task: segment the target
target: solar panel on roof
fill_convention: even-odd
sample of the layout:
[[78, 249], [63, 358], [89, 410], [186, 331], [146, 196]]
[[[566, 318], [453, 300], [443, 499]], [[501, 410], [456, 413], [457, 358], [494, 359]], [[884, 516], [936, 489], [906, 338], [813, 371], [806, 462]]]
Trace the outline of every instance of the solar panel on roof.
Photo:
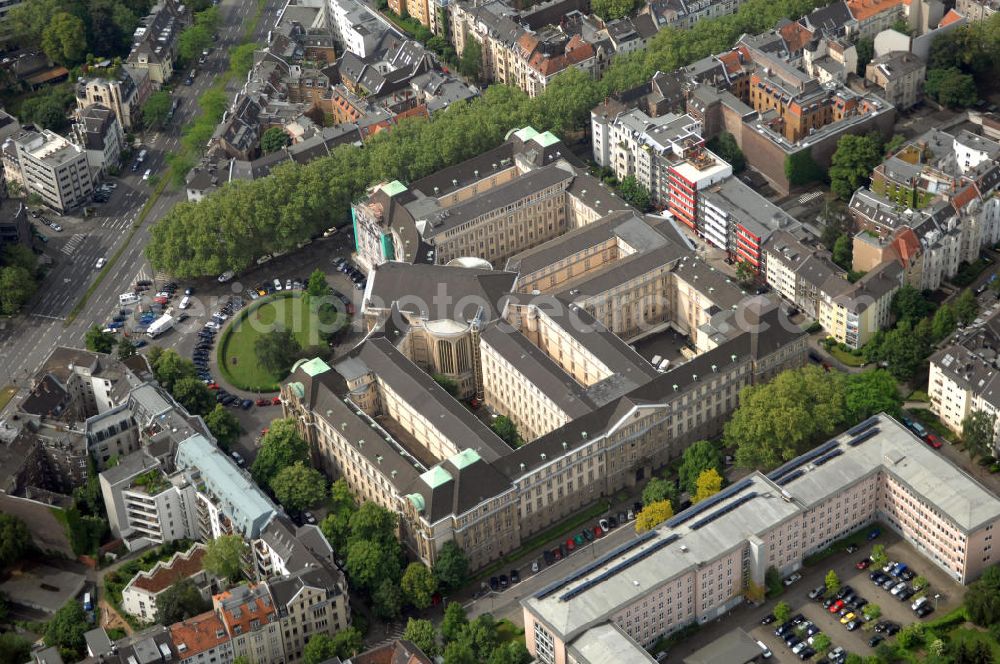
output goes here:
[[639, 562], [681, 538], [679, 534], [672, 534], [647, 548], [639, 553], [569, 591], [559, 597], [559, 601], [568, 601]]
[[878, 421], [878, 416], [873, 416], [853, 427], [846, 432], [848, 436], [855, 436], [865, 431], [875, 425]]
[[819, 447], [796, 458], [767, 475], [769, 480], [776, 481], [786, 474], [798, 468], [821, 455], [831, 450], [840, 443], [836, 440], [830, 440]]
[[867, 440], [871, 438], [879, 433], [879, 428], [873, 428], [851, 439], [847, 444], [852, 447], [859, 445]]
[[841, 449], [836, 449], [813, 461], [815, 465], [820, 466], [824, 464], [834, 458], [843, 454], [845, 452]]
[[565, 577], [544, 587], [533, 596], [537, 599], [544, 599], [560, 589], [616, 558], [649, 541], [657, 536], [657, 531], [649, 531], [636, 539], [628, 541], [605, 554], [588, 565]]
[[801, 477], [805, 474], [805, 470], [799, 469], [787, 475], [776, 481], [777, 486], [784, 486], [789, 483]]
[[701, 519], [690, 526], [691, 530], [697, 530], [725, 515], [757, 496], [758, 492], [750, 492], [715, 512]]
[[719, 493], [691, 507], [670, 519], [666, 522], [666, 526], [672, 528], [682, 524], [701, 513], [709, 509], [715, 505], [748, 487], [752, 484], [752, 479], [747, 478], [725, 489]]

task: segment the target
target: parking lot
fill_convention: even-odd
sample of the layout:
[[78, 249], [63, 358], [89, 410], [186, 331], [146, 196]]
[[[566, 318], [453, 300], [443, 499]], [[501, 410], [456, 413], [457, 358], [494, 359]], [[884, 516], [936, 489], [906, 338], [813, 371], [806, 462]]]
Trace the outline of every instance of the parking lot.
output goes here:
[[[926, 618], [931, 619], [958, 606], [963, 599], [963, 588], [943, 571], [922, 556], [909, 544], [884, 527], [881, 535], [873, 541], [865, 542], [855, 553], [839, 552], [812, 567], [799, 570], [802, 578], [788, 587], [780, 597], [769, 600], [759, 607], [742, 606], [724, 618], [704, 626], [698, 633], [674, 647], [670, 654], [671, 661], [677, 661], [734, 628], [741, 627], [756, 639], [762, 641], [773, 653], [772, 662], [796, 662], [801, 661], [774, 632], [779, 623], [761, 624], [762, 619], [772, 613], [776, 604], [783, 601], [789, 605], [791, 616], [802, 615], [801, 629], [807, 620], [829, 637], [833, 648], [840, 647], [847, 653], [856, 653], [863, 656], [874, 654], [875, 647], [869, 646], [869, 640], [876, 635], [875, 625], [883, 621], [891, 621], [903, 626], [921, 620], [910, 608], [915, 597], [901, 603], [886, 590], [876, 587], [869, 577], [872, 569], [858, 570], [855, 565], [861, 560], [870, 557], [874, 544], [882, 544], [890, 561], [903, 562], [916, 574], [928, 579], [928, 603], [937, 603], [937, 610]], [[841, 622], [841, 615], [824, 608], [822, 601], [809, 598], [810, 591], [823, 585], [826, 574], [831, 569], [836, 572], [843, 586], [850, 586], [861, 597], [880, 608], [881, 616], [850, 632]]]

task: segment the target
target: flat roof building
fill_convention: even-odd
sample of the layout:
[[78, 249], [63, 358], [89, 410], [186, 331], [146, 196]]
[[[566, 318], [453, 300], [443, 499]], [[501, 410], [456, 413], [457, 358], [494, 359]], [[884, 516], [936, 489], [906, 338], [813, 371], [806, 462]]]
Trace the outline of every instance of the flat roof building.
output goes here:
[[566, 655], [579, 642], [588, 643], [590, 631], [616, 626], [641, 647], [648, 647], [662, 636], [684, 626], [716, 619], [742, 602], [751, 582], [762, 587], [767, 568], [774, 567], [783, 576], [801, 567], [804, 558], [842, 536], [879, 519], [917, 547], [928, 559], [962, 584], [973, 581], [997, 559], [986, 539], [1000, 520], [1000, 501], [971, 477], [937, 453], [892, 418], [881, 413], [765, 475], [757, 472], [679, 514], [642, 536], [624, 529], [614, 534], [620, 545], [604, 556], [522, 600], [528, 649], [543, 664], [571, 661]]
[[60, 212], [64, 212], [88, 201], [93, 192], [93, 182], [85, 149], [48, 130], [36, 131], [25, 131], [13, 139], [25, 189], [40, 196], [46, 205]]

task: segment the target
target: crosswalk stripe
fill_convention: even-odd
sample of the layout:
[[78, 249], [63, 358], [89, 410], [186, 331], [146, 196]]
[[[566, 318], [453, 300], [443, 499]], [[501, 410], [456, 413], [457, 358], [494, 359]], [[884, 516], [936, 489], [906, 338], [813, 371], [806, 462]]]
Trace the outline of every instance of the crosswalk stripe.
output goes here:
[[86, 236], [83, 234], [74, 234], [61, 249], [62, 253], [68, 255], [72, 255]]

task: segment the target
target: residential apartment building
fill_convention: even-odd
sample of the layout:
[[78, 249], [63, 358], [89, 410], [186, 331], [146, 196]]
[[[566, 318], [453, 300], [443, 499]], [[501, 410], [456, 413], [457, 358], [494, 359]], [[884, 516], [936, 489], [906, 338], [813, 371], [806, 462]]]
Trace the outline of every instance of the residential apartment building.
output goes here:
[[253, 585], [241, 585], [213, 596], [213, 609], [224, 627], [229, 640], [234, 658], [244, 658], [252, 664], [270, 664], [287, 660], [283, 645], [283, 637], [278, 615], [268, 588], [264, 583]]
[[965, 17], [970, 21], [981, 21], [989, 19], [992, 15], [1000, 11], [1000, 3], [995, 0], [957, 0], [955, 7], [958, 13]]
[[896, 261], [887, 261], [878, 265], [854, 283], [848, 280], [846, 271], [834, 264], [828, 252], [811, 246], [787, 232], [779, 229], [765, 246], [765, 279], [776, 291], [819, 323], [836, 340], [853, 348], [860, 348], [879, 330], [890, 323], [892, 297], [902, 284], [903, 267]]
[[994, 418], [996, 436], [1000, 436], [1000, 380], [996, 365], [996, 353], [1000, 346], [1000, 316], [995, 311], [985, 319], [959, 332], [954, 342], [932, 355], [930, 359], [927, 391], [931, 401], [931, 409], [947, 427], [960, 436], [963, 432], [965, 419], [974, 412], [982, 412]]
[[926, 76], [926, 62], [918, 56], [904, 51], [894, 51], [875, 58], [866, 66], [865, 75], [866, 80], [881, 88], [883, 97], [897, 108], [905, 111], [923, 99], [923, 83]]
[[152, 89], [158, 89], [171, 78], [177, 54], [177, 40], [180, 34], [191, 22], [191, 13], [190, 8], [173, 0], [160, 0], [150, 9], [150, 14], [143, 18], [133, 35], [132, 47], [126, 59], [130, 69], [144, 72], [148, 78]]
[[652, 0], [639, 9], [640, 13], [651, 17], [657, 30], [666, 28], [691, 29], [698, 20], [730, 15], [736, 13], [743, 0], [695, 0], [691, 2], [677, 2], [669, 0]]
[[93, 192], [93, 182], [86, 151], [62, 137], [48, 130], [39, 131], [25, 131], [13, 139], [24, 188], [29, 193], [38, 193], [45, 205], [60, 212], [65, 212], [88, 202]]
[[213, 594], [214, 578], [203, 567], [203, 561], [206, 550], [203, 544], [197, 543], [185, 552], [177, 552], [167, 561], [159, 561], [150, 571], [140, 571], [131, 579], [122, 591], [121, 608], [127, 613], [143, 622], [155, 622], [159, 608], [158, 603], [159, 596], [174, 584], [183, 581], [190, 580], [199, 591], [203, 599], [209, 601]]
[[[227, 633], [222, 619], [215, 612], [209, 611], [170, 626], [169, 631], [172, 644], [178, 659], [186, 664], [231, 664], [235, 658], [232, 641]], [[168, 649], [167, 654], [173, 654]]]
[[76, 83], [75, 90], [78, 113], [93, 105], [99, 105], [112, 109], [121, 127], [126, 131], [141, 127], [141, 108], [151, 92], [148, 70], [142, 69], [134, 69], [128, 66], [121, 66], [117, 78], [98, 77], [81, 79]]
[[301, 661], [305, 647], [311, 638], [320, 634], [331, 637], [350, 626], [351, 620], [347, 585], [343, 575], [322, 567], [301, 568], [292, 574], [268, 581], [268, 587], [277, 609], [280, 630], [282, 634], [285, 661], [292, 662]]
[[934, 564], [961, 583], [971, 582], [997, 560], [990, 542], [1000, 519], [1000, 502], [996, 497], [885, 414], [872, 418], [766, 475], [755, 473], [713, 497], [678, 514], [642, 536], [625, 529], [612, 535], [616, 548], [613, 554], [589, 563], [567, 578], [554, 575], [551, 583], [522, 601], [528, 650], [540, 663], [599, 663], [610, 650], [617, 661], [631, 661], [660, 638], [687, 625], [711, 622], [742, 603], [750, 587], [763, 587], [767, 568], [774, 567], [783, 576], [801, 567], [803, 559], [845, 535], [878, 520], [910, 542]]
[[847, 0], [846, 4], [856, 22], [855, 33], [858, 37], [863, 37], [873, 38], [880, 32], [891, 28], [896, 21], [905, 20], [906, 14], [904, 0]]
[[652, 202], [658, 206], [668, 208], [676, 218], [692, 228], [696, 227], [696, 222], [699, 191], [732, 175], [732, 167], [705, 148], [700, 123], [689, 115], [666, 114], [655, 118], [638, 109], [632, 109], [610, 117], [606, 105], [593, 110], [591, 114], [592, 135], [602, 137], [594, 142], [594, 156], [598, 164], [611, 169], [619, 180], [632, 176], [649, 191]]
[[88, 164], [95, 179], [106, 174], [111, 170], [117, 169], [120, 163], [121, 155], [125, 147], [125, 136], [116, 116], [109, 108], [96, 104], [79, 111], [78, 121], [73, 126], [74, 142], [85, 151]]
[[496, 266], [518, 253], [552, 239], [573, 228], [590, 223], [612, 211], [629, 209], [627, 205], [588, 173], [568, 148], [550, 132], [539, 133], [529, 126], [510, 133], [505, 144], [459, 164], [406, 185], [396, 181], [377, 186], [368, 198], [352, 206], [357, 261], [366, 271], [386, 261], [445, 264], [453, 260], [474, 257]]

